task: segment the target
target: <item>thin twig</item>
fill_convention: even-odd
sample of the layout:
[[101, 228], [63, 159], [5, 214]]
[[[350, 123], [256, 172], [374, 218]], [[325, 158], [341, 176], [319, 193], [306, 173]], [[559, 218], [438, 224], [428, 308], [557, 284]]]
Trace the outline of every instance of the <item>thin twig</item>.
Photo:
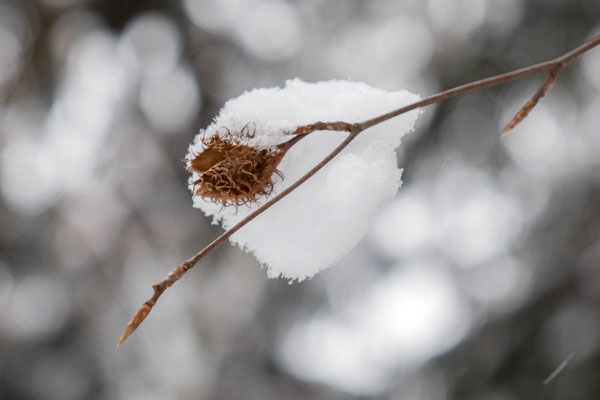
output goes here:
[[573, 357], [575, 353], [571, 352], [560, 364], [543, 382], [544, 385], [548, 385], [551, 382], [558, 376], [571, 360]]
[[396, 110], [364, 122], [360, 125], [363, 130], [378, 124], [394, 117], [412, 110], [440, 102], [459, 95], [478, 89], [494, 86], [537, 73], [551, 70], [557, 66], [564, 67], [586, 52], [599, 45], [600, 45], [600, 34], [593, 37], [582, 45], [571, 51], [555, 59], [503, 74], [462, 85], [436, 94], [414, 103]]
[[224, 233], [195, 255], [183, 263], [172, 270], [161, 282], [153, 286], [154, 293], [152, 297], [142, 305], [131, 320], [121, 336], [117, 345], [117, 348], [130, 336], [146, 317], [156, 303], [158, 299], [164, 291], [178, 280], [202, 258], [214, 248], [222, 242], [227, 239], [244, 226], [302, 184], [320, 170], [338, 154], [358, 135], [359, 131], [352, 131], [352, 125], [347, 125], [350, 133], [345, 140], [317, 165], [287, 188], [257, 209]]
[[562, 65], [558, 64], [550, 71], [546, 79], [542, 83], [534, 95], [517, 113], [501, 132], [501, 137], [517, 126], [520, 122], [526, 118], [542, 97], [553, 87], [555, 82], [562, 67]]
[[[443, 101], [467, 92], [500, 84], [544, 71], [556, 71], [556, 75], [564, 67], [586, 52], [600, 44], [600, 35], [596, 35], [584, 44], [569, 52], [555, 59], [503, 74], [466, 84], [434, 95], [393, 111], [363, 122], [353, 124], [341, 121], [335, 122], [320, 122], [298, 127], [293, 134], [306, 135], [317, 130], [343, 131], [350, 132], [345, 140], [311, 170], [280, 193], [271, 199], [221, 235], [198, 253], [174, 269], [159, 283], [153, 286], [154, 292], [152, 297], [142, 305], [126, 327], [117, 344], [117, 348], [133, 333], [146, 317], [164, 291], [178, 280], [202, 258], [218, 245], [301, 185], [326, 165], [346, 147], [363, 131], [373, 126], [412, 110]], [[553, 82], [548, 77], [534, 98], [539, 92], [543, 92], [538, 99], [549, 90]]]

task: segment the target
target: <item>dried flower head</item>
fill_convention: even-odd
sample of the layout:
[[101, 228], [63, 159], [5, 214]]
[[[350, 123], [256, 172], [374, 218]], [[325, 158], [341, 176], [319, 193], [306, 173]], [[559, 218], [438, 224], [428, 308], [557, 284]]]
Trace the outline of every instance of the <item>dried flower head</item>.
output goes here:
[[249, 204], [256, 201], [263, 195], [268, 195], [272, 193], [274, 184], [273, 177], [277, 175], [283, 178], [277, 167], [285, 153], [293, 143], [297, 141], [296, 138], [280, 146], [260, 147], [250, 141], [254, 136], [246, 127], [238, 133], [233, 133], [227, 129], [225, 133], [218, 133], [209, 137], [202, 137], [203, 151], [193, 155], [187, 161], [187, 171], [196, 173], [200, 176], [192, 182], [194, 194], [216, 203], [224, 206]]

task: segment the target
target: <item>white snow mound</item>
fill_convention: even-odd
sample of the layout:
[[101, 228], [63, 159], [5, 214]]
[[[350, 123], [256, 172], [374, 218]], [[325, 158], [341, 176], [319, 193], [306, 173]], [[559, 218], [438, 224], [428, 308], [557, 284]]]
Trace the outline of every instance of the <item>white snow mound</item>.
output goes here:
[[[414, 110], [364, 131], [339, 155], [309, 180], [233, 235], [229, 240], [246, 251], [252, 252], [271, 278], [280, 277], [301, 281], [334, 264], [354, 248], [368, 230], [372, 216], [382, 203], [394, 197], [401, 184], [401, 171], [397, 166], [395, 149], [399, 146], [401, 137], [412, 131], [421, 110]], [[387, 92], [361, 83], [346, 81], [328, 81], [308, 83], [296, 79], [287, 81], [285, 87], [255, 89], [227, 102], [211, 125], [201, 132], [190, 147], [188, 157], [202, 151], [201, 136], [210, 137], [226, 128], [237, 133], [247, 124], [255, 134], [253, 141], [262, 146], [277, 144], [288, 140], [287, 132], [291, 132], [298, 126], [321, 121], [361, 122], [417, 101], [419, 96], [408, 91]], [[318, 163], [346, 137], [346, 132], [318, 131], [301, 140], [288, 151], [278, 167], [285, 179], [276, 178], [272, 197], [294, 182]], [[268, 199], [264, 198], [252, 206], [223, 207], [194, 195], [194, 206], [213, 218], [213, 223], [228, 229], [244, 218]], [[194, 173], [190, 178], [190, 183], [199, 177]]]

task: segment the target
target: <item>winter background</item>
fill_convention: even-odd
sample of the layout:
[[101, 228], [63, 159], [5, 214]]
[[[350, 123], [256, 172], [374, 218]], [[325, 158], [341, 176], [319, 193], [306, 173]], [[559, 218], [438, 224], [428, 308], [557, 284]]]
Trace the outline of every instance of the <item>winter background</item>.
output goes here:
[[[600, 48], [591, 52], [561, 73], [556, 87], [515, 131], [500, 140], [497, 134], [537, 88], [539, 77], [472, 93], [427, 109], [396, 154], [403, 172], [403, 189], [378, 212], [365, 239], [335, 266], [300, 284], [268, 279], [253, 257], [228, 244], [221, 245], [165, 294], [138, 332], [117, 352], [113, 348], [125, 324], [151, 292], [151, 285], [222, 232], [193, 207], [182, 159], [197, 130], [207, 126], [227, 100], [253, 88], [279, 86], [294, 76], [307, 81], [348, 78], [390, 91], [409, 89], [424, 96], [467, 82], [550, 59], [574, 47], [600, 29], [599, 1], [513, 0], [300, 0], [196, 0], [170, 1], [140, 0], [3, 0], [0, 5], [0, 399], [349, 399], [370, 398], [436, 400], [595, 399], [600, 395]], [[567, 360], [557, 377], [547, 379]]]

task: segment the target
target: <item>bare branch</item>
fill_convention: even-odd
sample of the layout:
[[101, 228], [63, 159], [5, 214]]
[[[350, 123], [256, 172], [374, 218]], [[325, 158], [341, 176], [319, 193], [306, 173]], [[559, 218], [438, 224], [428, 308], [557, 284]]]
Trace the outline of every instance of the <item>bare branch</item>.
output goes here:
[[[361, 132], [375, 125], [412, 110], [443, 101], [467, 92], [500, 84], [540, 72], [550, 71], [550, 74], [531, 101], [535, 101], [530, 110], [551, 87], [554, 82], [559, 71], [564, 67], [586, 52], [600, 44], [600, 34], [575, 49], [555, 59], [528, 67], [463, 85], [434, 95], [393, 111], [360, 123], [336, 122], [318, 122], [311, 124], [297, 127], [293, 134], [300, 135], [305, 135], [318, 130], [345, 131], [350, 133], [343, 142], [318, 164], [307, 173], [280, 193], [268, 201], [230, 229], [225, 232], [198, 253], [174, 269], [159, 283], [153, 286], [154, 292], [152, 297], [142, 305], [128, 324], [118, 342], [117, 349], [132, 334], [147, 316], [165, 290], [177, 281], [203, 257], [218, 245], [290, 193], [311, 177], [326, 165], [346, 147]], [[524, 119], [529, 110], [519, 120]], [[529, 102], [524, 108], [528, 108]]]
[[328, 163], [338, 154], [358, 135], [359, 131], [352, 131], [342, 143], [337, 147], [318, 164], [308, 172], [280, 193], [268, 201], [241, 221], [225, 232], [194, 256], [175, 268], [159, 283], [153, 286], [154, 291], [153, 296], [142, 305], [128, 324], [120, 338], [116, 347], [118, 348], [137, 328], [143, 321], [149, 313], [162, 293], [171, 286], [178, 280], [202, 258], [213, 249], [274, 204], [282, 199], [311, 177]]
[[600, 44], [600, 34], [593, 37], [584, 44], [569, 52], [555, 59], [517, 70], [466, 84], [436, 94], [409, 105], [364, 122], [360, 124], [361, 130], [363, 130], [414, 109], [423, 107], [446, 100], [453, 97], [478, 89], [494, 86], [534, 74], [546, 71], [550, 71], [558, 66], [562, 68], [574, 61], [578, 57]]

